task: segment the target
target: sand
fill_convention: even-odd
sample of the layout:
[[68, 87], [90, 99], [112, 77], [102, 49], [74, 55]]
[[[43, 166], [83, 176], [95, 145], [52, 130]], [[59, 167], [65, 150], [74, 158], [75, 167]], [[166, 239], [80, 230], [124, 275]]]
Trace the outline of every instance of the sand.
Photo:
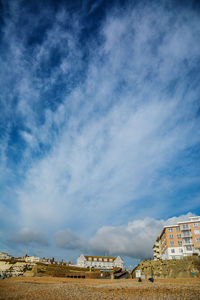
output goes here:
[[164, 299], [185, 300], [191, 299], [196, 300], [200, 299], [200, 278], [170, 279], [157, 279], [153, 284], [147, 280], [143, 280], [141, 284], [135, 279], [122, 280], [96, 279], [74, 279], [66, 278], [44, 277], [32, 277], [28, 278], [24, 277], [16, 277], [0, 280], [0, 299], [50, 299], [87, 300], [107, 299], [110, 300], [117, 299], [115, 300], [144, 299]]

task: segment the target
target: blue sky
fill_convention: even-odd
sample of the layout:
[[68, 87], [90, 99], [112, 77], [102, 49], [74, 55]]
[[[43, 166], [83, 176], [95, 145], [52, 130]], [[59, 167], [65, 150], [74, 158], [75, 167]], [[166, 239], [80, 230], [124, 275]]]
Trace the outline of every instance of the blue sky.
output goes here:
[[2, 0], [0, 8], [0, 216], [0, 249], [14, 255], [33, 254], [43, 256], [54, 256], [73, 261], [81, 253], [120, 255], [133, 259], [143, 259], [152, 255], [151, 247], [162, 226], [200, 213], [200, 38], [200, 8], [197, 1], [81, 1], [12, 1]]

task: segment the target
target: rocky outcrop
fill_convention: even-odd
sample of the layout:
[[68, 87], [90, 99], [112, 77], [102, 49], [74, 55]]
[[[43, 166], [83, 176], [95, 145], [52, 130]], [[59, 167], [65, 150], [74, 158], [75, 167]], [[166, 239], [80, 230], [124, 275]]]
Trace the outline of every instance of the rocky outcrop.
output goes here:
[[135, 278], [136, 270], [140, 270], [142, 275], [148, 278], [153, 276], [155, 278], [178, 278], [199, 277], [200, 275], [200, 261], [198, 257], [188, 257], [181, 260], [162, 260], [144, 261], [139, 263], [138, 266], [133, 269], [132, 273], [132, 277]]
[[6, 261], [0, 261], [0, 278], [2, 279], [15, 276], [32, 276], [34, 275], [35, 263], [16, 262]]

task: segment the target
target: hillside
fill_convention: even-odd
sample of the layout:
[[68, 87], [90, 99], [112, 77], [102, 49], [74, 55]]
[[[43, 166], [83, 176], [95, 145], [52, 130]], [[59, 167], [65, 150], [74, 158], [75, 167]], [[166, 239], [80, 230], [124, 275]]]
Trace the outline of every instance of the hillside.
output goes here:
[[141, 274], [148, 278], [153, 276], [155, 278], [180, 278], [195, 277], [199, 277], [200, 275], [200, 259], [197, 257], [187, 257], [181, 260], [161, 260], [145, 261], [141, 262], [133, 269], [132, 274], [132, 278], [135, 278], [135, 271], [137, 270], [141, 270]]

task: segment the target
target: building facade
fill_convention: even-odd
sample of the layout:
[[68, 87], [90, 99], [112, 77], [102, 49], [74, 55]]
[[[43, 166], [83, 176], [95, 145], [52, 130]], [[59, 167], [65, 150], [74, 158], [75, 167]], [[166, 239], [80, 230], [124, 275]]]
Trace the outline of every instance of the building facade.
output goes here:
[[156, 242], [153, 247], [154, 255], [154, 259], [180, 259], [186, 256], [190, 256], [194, 254], [200, 255], [200, 217], [189, 217], [189, 220], [181, 222], [176, 223], [178, 224], [168, 226], [164, 226], [160, 236], [157, 238]]
[[93, 267], [96, 268], [108, 269], [112, 269], [115, 267], [119, 267], [123, 269], [124, 267], [124, 263], [123, 259], [119, 256], [115, 257], [94, 256], [87, 256], [82, 254], [82, 255], [79, 256], [77, 260], [77, 265], [78, 267], [89, 268]]
[[30, 257], [28, 256], [25, 257], [25, 262], [35, 263], [42, 262], [42, 258], [33, 256]]

